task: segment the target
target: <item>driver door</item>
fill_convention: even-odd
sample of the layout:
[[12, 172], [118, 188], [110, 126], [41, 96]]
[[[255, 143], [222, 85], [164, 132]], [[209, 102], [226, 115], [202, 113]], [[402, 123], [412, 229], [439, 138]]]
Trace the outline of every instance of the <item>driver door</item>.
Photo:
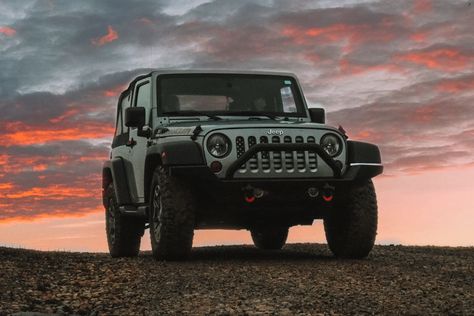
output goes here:
[[[132, 166], [133, 166], [133, 173], [136, 186], [137, 198], [139, 203], [143, 203], [145, 195], [144, 180], [144, 172], [147, 144], [148, 138], [137, 135], [138, 131], [138, 128], [130, 128], [128, 145], [131, 149], [129, 158]], [[148, 128], [149, 121], [151, 110], [152, 99], [151, 92], [151, 78], [147, 78], [137, 82], [136, 86], [135, 86], [133, 98], [131, 106], [137, 107], [138, 106], [145, 107], [146, 119], [144, 129]]]

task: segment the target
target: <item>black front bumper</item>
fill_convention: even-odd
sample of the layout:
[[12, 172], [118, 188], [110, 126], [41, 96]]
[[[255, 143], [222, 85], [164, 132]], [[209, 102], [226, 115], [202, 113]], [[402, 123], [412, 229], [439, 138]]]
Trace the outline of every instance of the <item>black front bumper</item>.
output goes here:
[[[314, 218], [323, 218], [325, 213], [343, 196], [345, 191], [355, 182], [364, 181], [382, 173], [383, 169], [378, 152], [355, 162], [348, 161], [344, 173], [341, 172], [342, 164], [331, 158], [322, 148], [319, 144], [291, 143], [289, 144], [258, 144], [252, 147], [246, 152], [228, 168], [224, 177], [217, 177], [206, 164], [172, 166], [168, 165], [169, 171], [171, 175], [183, 178], [190, 186], [195, 193], [197, 200], [197, 219], [198, 227], [205, 228], [222, 228], [225, 223], [234, 227], [249, 227], [260, 221], [264, 223], [273, 221], [290, 226], [300, 224], [311, 224]], [[314, 152], [333, 170], [333, 176], [327, 177], [298, 178], [294, 177], [272, 178], [235, 178], [234, 173], [244, 164], [257, 153], [264, 151], [309, 151]], [[261, 198], [246, 199], [254, 188], [266, 192]], [[323, 199], [324, 191], [330, 188], [332, 197], [330, 201]], [[311, 189], [317, 190], [320, 194], [315, 197], [308, 194]]]

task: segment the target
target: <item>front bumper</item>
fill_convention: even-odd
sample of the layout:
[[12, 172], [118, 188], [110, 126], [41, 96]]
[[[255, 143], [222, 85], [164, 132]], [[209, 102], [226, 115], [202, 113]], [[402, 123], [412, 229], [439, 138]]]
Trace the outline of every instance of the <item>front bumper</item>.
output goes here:
[[227, 177], [224, 179], [219, 179], [216, 175], [211, 172], [208, 166], [204, 165], [178, 166], [169, 166], [169, 170], [170, 174], [182, 177], [186, 177], [193, 181], [206, 181], [206, 183], [297, 183], [295, 182], [308, 184], [315, 183], [323, 183], [338, 184], [373, 178], [383, 172], [383, 165], [380, 163], [350, 163], [344, 174], [340, 174], [339, 176], [329, 177], [299, 178], [298, 177], [292, 178], [287, 177], [283, 178], [273, 178], [269, 179], [261, 178], [243, 179], [239, 178]]

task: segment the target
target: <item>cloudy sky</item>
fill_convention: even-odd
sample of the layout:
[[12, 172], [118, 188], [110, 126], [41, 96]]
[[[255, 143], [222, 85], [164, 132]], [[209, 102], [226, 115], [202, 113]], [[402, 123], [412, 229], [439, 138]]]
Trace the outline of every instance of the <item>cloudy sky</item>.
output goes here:
[[[0, 244], [48, 249], [105, 250], [103, 214], [100, 198], [100, 166], [108, 154], [114, 122], [115, 103], [121, 90], [134, 76], [155, 68], [208, 68], [282, 70], [296, 73], [300, 77], [309, 105], [326, 107], [329, 124], [344, 126], [351, 138], [380, 144], [386, 169], [383, 176], [376, 179], [380, 216], [379, 243], [455, 245], [474, 245], [474, 184], [474, 23], [474, 3], [465, 0], [439, 1], [304, 1], [236, 1], [232, 0], [196, 1], [138, 1], [120, 0], [98, 1], [71, 1], [49, 0], [27, 1], [1, 0], [0, 8]], [[196, 245], [251, 242], [247, 232], [202, 231], [196, 235]], [[294, 228], [290, 234], [290, 241], [324, 241], [321, 224], [312, 227]]]

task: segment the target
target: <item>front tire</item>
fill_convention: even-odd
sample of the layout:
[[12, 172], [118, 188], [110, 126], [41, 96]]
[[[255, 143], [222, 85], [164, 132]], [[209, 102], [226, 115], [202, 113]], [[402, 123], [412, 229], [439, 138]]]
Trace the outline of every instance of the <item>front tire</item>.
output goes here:
[[251, 229], [251, 236], [255, 246], [260, 249], [265, 250], [278, 250], [282, 248], [285, 244], [287, 239], [288, 233], [288, 227], [260, 227], [258, 228]]
[[373, 248], [377, 231], [377, 203], [374, 185], [370, 179], [360, 183], [354, 184], [342, 198], [328, 214], [324, 220], [324, 226], [328, 245], [330, 249], [336, 257], [347, 258], [363, 258], [367, 256]]
[[150, 216], [149, 220], [150, 226], [150, 235], [153, 257], [158, 260], [181, 260], [187, 258], [191, 252], [194, 232], [195, 218], [195, 206], [193, 194], [185, 183], [176, 177], [169, 175], [164, 167], [158, 167], [154, 173], [151, 187], [150, 200]]
[[106, 223], [106, 230], [109, 252], [113, 258], [122, 257], [135, 257], [139, 254], [141, 238], [143, 234], [145, 222], [141, 218], [128, 217], [120, 213], [118, 206], [113, 183], [110, 183], [106, 190], [106, 197], [107, 203], [105, 211]]

